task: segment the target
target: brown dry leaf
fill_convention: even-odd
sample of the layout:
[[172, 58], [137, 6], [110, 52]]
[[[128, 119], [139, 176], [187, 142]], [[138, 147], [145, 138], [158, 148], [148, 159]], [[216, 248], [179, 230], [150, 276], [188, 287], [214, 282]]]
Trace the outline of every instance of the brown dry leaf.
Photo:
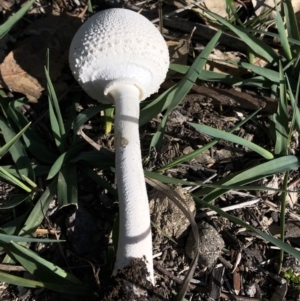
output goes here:
[[255, 57], [253, 63], [254, 65], [262, 67], [266, 66], [268, 63], [268, 62], [261, 58], [257, 57]]
[[242, 283], [241, 276], [241, 270], [240, 272], [239, 267], [238, 267], [234, 270], [233, 275], [233, 285], [234, 291], [236, 295], [239, 295], [241, 288], [241, 281]]
[[225, 18], [227, 16], [226, 5], [226, 1], [224, 0], [208, 0], [204, 2], [204, 6], [210, 11], [221, 16]]
[[[263, 0], [265, 1], [257, 0], [252, 0], [253, 8], [254, 6], [254, 11], [257, 16], [259, 16], [267, 12], [266, 19], [267, 18], [269, 20], [276, 20], [276, 10], [274, 9], [270, 12], [268, 13], [269, 10], [275, 7], [275, 3], [274, 0]], [[300, 11], [300, 0], [291, 0], [292, 4], [295, 14], [299, 13]], [[281, 9], [280, 1], [277, 1], [279, 10]], [[298, 22], [299, 24], [299, 18], [297, 18]]]
[[[202, 17], [205, 13], [202, 8], [199, 7], [202, 6], [207, 9], [223, 17], [227, 17], [226, 6], [226, 1], [224, 0], [203, 0], [203, 5], [201, 2], [198, 7], [196, 6], [193, 7], [192, 10], [200, 14]], [[165, 0], [165, 2], [178, 8], [181, 8], [192, 4], [199, 1], [195, 0]]]
[[[171, 63], [178, 64], [187, 65], [188, 56], [189, 52], [190, 44], [190, 40], [188, 35], [184, 35], [178, 39], [172, 38], [172, 40], [167, 42], [168, 48], [169, 49], [170, 61]], [[177, 73], [175, 71], [169, 70], [168, 75], [169, 76]]]
[[[293, 208], [294, 206], [298, 201], [298, 192], [289, 192], [288, 194], [287, 192], [286, 198], [286, 202], [289, 204], [290, 208]], [[289, 190], [298, 190], [296, 189], [298, 188], [293, 185], [289, 187]]]
[[190, 41], [188, 36], [186, 35], [176, 41], [173, 40], [168, 42], [168, 46], [170, 58], [170, 62], [178, 64], [182, 64], [186, 66], [188, 57], [190, 45]]
[[[62, 68], [67, 64], [68, 51], [71, 40], [82, 22], [77, 18], [66, 15], [56, 16], [50, 15], [42, 19], [38, 20], [25, 29], [25, 34], [30, 35], [15, 46], [17, 47], [7, 55], [0, 67], [2, 85], [13, 91], [24, 94], [32, 102], [37, 102], [46, 86], [46, 82], [44, 66], [46, 65], [46, 53], [49, 48], [50, 60], [50, 75], [53, 82], [60, 76]], [[66, 83], [58, 82], [61, 91], [62, 86], [66, 87]]]
[[14, 2], [4, 0], [0, 0], [0, 6], [5, 10], [10, 10], [10, 9], [14, 4]]
[[205, 65], [205, 69], [219, 73], [226, 74], [234, 76], [240, 76], [247, 73], [247, 71], [232, 64], [225, 61], [236, 61], [236, 62], [240, 61], [239, 53], [235, 52], [223, 52], [217, 49], [214, 49], [212, 53], [209, 55], [207, 63]]
[[0, 65], [1, 77], [5, 84], [10, 90], [25, 94], [28, 99], [32, 102], [36, 102], [41, 95], [44, 88], [40, 84], [37, 79], [30, 75], [33, 71], [34, 74], [36, 70], [33, 70], [38, 66], [33, 62], [36, 62], [35, 54], [33, 53], [30, 45], [24, 45], [9, 53], [2, 64]]

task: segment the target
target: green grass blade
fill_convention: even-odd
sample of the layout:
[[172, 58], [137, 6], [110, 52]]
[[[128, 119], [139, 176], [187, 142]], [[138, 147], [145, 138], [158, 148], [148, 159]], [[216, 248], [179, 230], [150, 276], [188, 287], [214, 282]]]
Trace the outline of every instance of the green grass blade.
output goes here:
[[76, 295], [87, 295], [90, 293], [90, 289], [82, 286], [74, 285], [65, 285], [49, 283], [34, 280], [21, 277], [0, 271], [0, 281], [6, 283], [19, 286], [31, 288], [45, 288], [65, 294], [78, 296]]
[[[56, 158], [55, 154], [54, 154], [48, 150], [44, 143], [42, 138], [38, 135], [36, 130], [34, 130], [31, 125], [23, 135], [22, 138], [26, 146], [26, 149], [31, 153], [39, 160], [42, 162], [53, 163]], [[13, 123], [20, 128], [24, 127], [29, 123], [25, 116], [21, 113], [19, 109], [18, 110], [19, 105], [23, 105], [25, 103], [18, 101], [11, 101], [8, 105], [6, 110]]]
[[206, 63], [208, 57], [217, 44], [221, 35], [222, 35], [222, 31], [218, 31], [198, 56], [192, 65], [189, 69], [184, 78], [180, 82], [177, 89], [177, 92], [171, 104], [168, 108], [166, 114], [167, 115], [173, 111], [184, 98], [190, 90], [194, 84], [198, 77], [198, 74], [201, 73]]
[[[241, 78], [236, 77], [228, 74], [223, 74], [216, 72], [208, 70], [203, 70], [198, 74], [198, 79], [206, 81], [216, 82], [220, 82], [233, 85], [237, 82], [241, 81]], [[189, 70], [189, 66], [177, 64], [170, 64], [169, 69], [177, 72], [181, 74], [185, 74]]]
[[[272, 188], [265, 186], [246, 185], [242, 186], [236, 185], [228, 185], [227, 187], [226, 185], [226, 190], [230, 189], [231, 190], [235, 190], [254, 191], [266, 191], [281, 192], [285, 192], [289, 193], [298, 192], [295, 190], [287, 190]], [[200, 181], [199, 183], [198, 181], [194, 183], [195, 186], [195, 184], [199, 186], [216, 188], [220, 189], [224, 189], [224, 187], [223, 185], [211, 184], [204, 183]]]
[[49, 112], [51, 127], [51, 128], [53, 135], [54, 140], [56, 145], [61, 153], [64, 151], [64, 147], [62, 142], [62, 138], [59, 125], [53, 107], [52, 103], [49, 96], [48, 102]]
[[[59, 148], [62, 153], [66, 150], [66, 135], [65, 128], [63, 120], [59, 106], [59, 104], [53, 85], [48, 71], [49, 67], [47, 69], [45, 66], [45, 73], [47, 82], [48, 94], [49, 104], [50, 120], [52, 129], [54, 133], [54, 137]], [[53, 109], [52, 107], [53, 104]]]
[[17, 217], [2, 225], [1, 229], [7, 234], [12, 235], [16, 234], [16, 232], [19, 228], [20, 229], [28, 214], [27, 212], [23, 214], [22, 215]]
[[[27, 130], [31, 123], [29, 123], [18, 133], [9, 141], [3, 146], [0, 149], [0, 159], [6, 154], [14, 143], [21, 137], [23, 133]], [[1, 117], [0, 118], [1, 122], [5, 122]]]
[[29, 193], [32, 192], [32, 189], [27, 186], [17, 178], [13, 175], [8, 172], [3, 168], [0, 165], [0, 177], [10, 182], [16, 186], [20, 187], [20, 188]]
[[[25, 213], [2, 225], [1, 229], [3, 234], [14, 235], [15, 235], [17, 231], [21, 228], [24, 222], [28, 215], [28, 212], [25, 212]], [[2, 252], [4, 250], [0, 243], [0, 251]]]
[[281, 44], [282, 48], [283, 51], [288, 61], [290, 61], [293, 59], [289, 42], [286, 34], [286, 30], [281, 16], [278, 9], [278, 7], [276, 4], [276, 22], [279, 35], [279, 40]]
[[[213, 146], [218, 143], [220, 139], [218, 139], [210, 142], [204, 146], [186, 155], [184, 155], [168, 164], [156, 170], [156, 172], [161, 172], [171, 168], [177, 165], [188, 161], [194, 158]], [[254, 117], [260, 110], [257, 110], [241, 121], [230, 130], [229, 133], [232, 133], [237, 129]]]
[[82, 285], [81, 281], [73, 275], [68, 273], [59, 267], [48, 261], [44, 259], [32, 251], [14, 242], [6, 245], [4, 249], [8, 250], [10, 256], [20, 263], [27, 271], [33, 275], [38, 279], [42, 281], [58, 284], [71, 284]]
[[58, 174], [57, 196], [58, 198], [59, 206], [61, 207], [69, 205], [78, 205], [77, 182], [77, 172], [76, 165], [71, 163], [69, 163], [61, 169]]
[[141, 109], [139, 123], [140, 127], [141, 126], [145, 124], [160, 113], [169, 107], [177, 92], [178, 86], [178, 84], [176, 84], [170, 88], [166, 91], [159, 95], [156, 99], [152, 101]]
[[[259, 34], [275, 38], [279, 39], [279, 35], [278, 34], [267, 31], [264, 31], [251, 28], [246, 28], [244, 27], [240, 30], [251, 33]], [[289, 43], [295, 45], [300, 46], [300, 41], [289, 37], [288, 39]], [[239, 28], [238, 26], [237, 28]]]
[[215, 82], [220, 83], [220, 82], [225, 84], [232, 85], [233, 85], [241, 80], [241, 78], [233, 76], [228, 74], [224, 74], [208, 70], [201, 70], [203, 71], [199, 74], [198, 79], [205, 81]]
[[209, 127], [209, 126], [191, 123], [188, 123], [198, 131], [207, 135], [211, 136], [215, 138], [221, 139], [235, 143], [242, 145], [252, 150], [268, 160], [270, 160], [274, 158], [273, 154], [259, 146], [243, 138], [237, 136], [233, 134], [223, 131]]
[[244, 62], [237, 62], [236, 65], [243, 68], [247, 70], [248, 69], [250, 70], [257, 75], [263, 76], [265, 78], [269, 80], [274, 83], [279, 83], [279, 72], [263, 67], [258, 66]]
[[113, 122], [114, 108], [115, 107], [109, 107], [111, 108], [106, 108], [104, 111], [105, 127], [105, 134], [111, 133], [112, 129]]
[[64, 164], [67, 153], [66, 152], [62, 154], [61, 154], [54, 163], [51, 168], [47, 177], [47, 180], [54, 178], [59, 172], [61, 169], [63, 164]]
[[271, 47], [264, 42], [260, 40], [248, 33], [237, 27], [236, 27], [221, 17], [209, 11], [207, 11], [208, 14], [235, 33], [241, 40], [246, 41], [247, 41], [247, 45], [251, 48], [253, 52], [255, 52], [258, 56], [263, 58], [270, 63], [272, 63], [274, 66], [277, 65], [278, 58], [278, 54], [274, 51], [272, 47]]
[[50, 184], [42, 194], [39, 199], [36, 203], [33, 209], [30, 213], [22, 229], [20, 230], [19, 235], [24, 237], [33, 235], [37, 228], [42, 222], [44, 218], [45, 214], [48, 209], [50, 203], [53, 199], [56, 193], [57, 189], [57, 185], [56, 181], [54, 181], [50, 183]]
[[8, 202], [6, 203], [0, 204], [0, 210], [9, 209], [15, 208], [17, 206], [25, 201], [29, 198], [29, 195], [19, 195], [17, 196]]
[[279, 97], [277, 113], [272, 115], [271, 119], [274, 123], [275, 127], [275, 135], [276, 137], [274, 153], [277, 155], [286, 155], [288, 147], [289, 125], [289, 121], [287, 103], [287, 97], [285, 80], [283, 72], [281, 62], [279, 64], [280, 83], [279, 88]]
[[[293, 123], [292, 121], [292, 125], [290, 131], [290, 137], [293, 132], [294, 128], [296, 128], [299, 132], [300, 130], [300, 113], [297, 105], [296, 98], [297, 100], [299, 96], [300, 86], [300, 76], [298, 77], [297, 92], [295, 97], [294, 94], [291, 88], [288, 78], [286, 80], [288, 88], [289, 96], [290, 96], [290, 100], [293, 110], [293, 118], [295, 119]], [[290, 139], [289, 140], [290, 142]]]
[[107, 109], [108, 107], [108, 105], [101, 104], [87, 109], [78, 114], [74, 121], [73, 127], [74, 131], [74, 135], [77, 135], [77, 133], [81, 126], [83, 126], [89, 119], [93, 117], [101, 111]]
[[70, 161], [75, 162], [77, 161], [74, 161], [81, 152], [84, 147], [86, 147], [85, 143], [81, 143], [76, 145], [71, 148], [66, 152], [60, 155], [56, 160], [53, 165], [52, 165], [47, 177], [48, 180], [53, 178], [53, 177], [57, 175], [58, 172], [62, 169], [63, 165], [69, 162]]
[[[281, 198], [280, 217], [280, 238], [283, 243], [285, 239], [285, 226], [286, 206], [286, 202], [287, 192], [285, 191], [281, 194], [280, 198]], [[288, 189], [289, 174], [288, 170], [285, 174], [283, 184], [283, 189], [286, 190]], [[280, 250], [280, 256], [278, 270], [280, 272], [282, 268], [284, 257], [284, 252], [281, 248]]]
[[217, 44], [222, 32], [220, 31], [215, 34], [215, 35], [209, 42], [203, 50], [198, 56], [181, 81], [179, 82], [176, 93], [162, 120], [161, 124], [158, 129], [158, 130], [153, 137], [150, 146], [150, 151], [154, 147], [159, 149], [162, 144], [162, 139], [164, 134], [165, 126], [168, 116], [178, 105], [184, 98], [190, 90], [194, 84], [198, 77], [198, 74], [201, 73], [209, 55], [214, 48]]
[[242, 80], [234, 84], [236, 87], [241, 86], [248, 86], [255, 87], [262, 90], [270, 90], [272, 86], [273, 83], [266, 79], [265, 77], [261, 76], [254, 76], [254, 77], [247, 79]]
[[284, 156], [261, 164], [257, 166], [248, 169], [241, 172], [230, 175], [218, 181], [213, 184], [221, 185], [225, 188], [223, 189], [205, 188], [194, 194], [196, 197], [206, 195], [203, 200], [206, 202], [210, 202], [216, 199], [216, 198], [230, 190], [228, 186], [232, 185], [236, 185], [241, 186], [254, 182], [261, 179], [265, 177], [272, 176], [275, 174], [297, 169], [300, 165], [300, 158], [293, 156]]
[[[36, 203], [33, 209], [28, 216], [24, 225], [20, 231], [18, 235], [21, 237], [32, 237], [37, 228], [42, 222], [44, 218], [45, 214], [48, 209], [50, 203], [53, 199], [56, 193], [57, 185], [57, 181], [53, 181], [49, 185]], [[11, 258], [8, 256], [6, 256], [3, 261], [3, 263], [11, 264], [13, 262]]]
[[282, 2], [283, 6], [286, 24], [288, 35], [288, 37], [292, 38], [298, 41], [300, 41], [299, 29], [298, 28], [298, 23], [296, 19], [295, 13], [292, 5], [292, 1], [290, 0], [286, 0]]
[[3, 136], [6, 143], [10, 143], [10, 141], [15, 139], [14, 143], [10, 147], [9, 151], [18, 169], [19, 174], [20, 176], [24, 175], [34, 180], [35, 176], [30, 161], [20, 140], [16, 139], [15, 140], [16, 134], [9, 126], [8, 126], [6, 121], [2, 118], [0, 116], [0, 127], [2, 131]]
[[30, 8], [33, 4], [36, 1], [34, 0], [30, 0], [16, 13], [3, 24], [0, 27], [0, 39], [2, 39], [11, 29], [24, 15]]
[[0, 230], [0, 242], [1, 244], [4, 243], [9, 244], [13, 242], [23, 242], [27, 243], [34, 242], [40, 242], [49, 243], [62, 242], [60, 241], [51, 239], [37, 238], [29, 238], [13, 235], [6, 234], [1, 232], [5, 232], [2, 230]]
[[0, 271], [0, 281], [6, 283], [19, 286], [31, 288], [41, 288], [46, 286], [42, 283], [42, 282], [34, 280], [28, 279], [22, 277], [16, 276], [12, 274], [6, 273], [2, 271]]
[[195, 202], [199, 205], [197, 206], [206, 207], [216, 212], [221, 216], [226, 218], [234, 223], [246, 228], [247, 229], [257, 234], [264, 239], [268, 241], [279, 248], [295, 257], [295, 258], [300, 259], [300, 252], [291, 246], [285, 243], [280, 240], [273, 237], [253, 227], [247, 223], [236, 217], [225, 212], [219, 208], [204, 201], [196, 197], [195, 198]]
[[180, 185], [184, 185], [195, 186], [199, 184], [192, 182], [191, 182], [184, 180], [182, 180], [166, 176], [153, 172], [148, 171], [144, 170], [144, 173], [146, 177], [151, 178], [160, 182], [161, 183], [171, 184]]

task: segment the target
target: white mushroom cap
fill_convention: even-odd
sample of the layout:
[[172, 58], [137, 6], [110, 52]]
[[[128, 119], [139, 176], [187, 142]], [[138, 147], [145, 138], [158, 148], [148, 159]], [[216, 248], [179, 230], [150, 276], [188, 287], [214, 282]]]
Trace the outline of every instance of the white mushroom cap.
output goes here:
[[119, 83], [126, 83], [135, 85], [140, 91], [140, 100], [143, 100], [157, 91], [160, 85], [164, 81], [169, 65], [169, 57], [167, 45], [159, 32], [151, 22], [141, 15], [132, 11], [124, 9], [109, 9], [98, 13], [91, 17], [83, 24], [74, 37], [70, 49], [69, 60], [74, 76], [87, 93], [93, 98], [101, 102], [108, 103], [113, 100], [109, 97], [108, 93]]

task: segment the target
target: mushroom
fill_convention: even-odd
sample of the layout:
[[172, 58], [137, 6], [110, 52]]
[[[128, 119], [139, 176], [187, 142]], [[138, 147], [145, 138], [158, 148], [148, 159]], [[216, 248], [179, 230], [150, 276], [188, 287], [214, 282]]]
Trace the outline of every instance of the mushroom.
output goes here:
[[140, 14], [124, 9], [108, 9], [95, 14], [84, 23], [75, 35], [71, 43], [69, 56], [70, 66], [75, 78], [87, 93], [93, 98], [102, 103], [113, 103], [115, 107], [115, 124], [114, 129], [116, 157], [116, 172], [119, 200], [119, 215], [120, 221], [118, 245], [114, 274], [120, 269], [128, 266], [133, 258], [145, 259], [146, 264], [149, 274], [148, 279], [154, 284], [152, 252], [151, 225], [148, 200], [141, 158], [141, 153], [139, 135], [139, 103], [157, 91], [164, 80], [169, 66], [169, 57], [167, 45], [159, 32], [151, 22]]

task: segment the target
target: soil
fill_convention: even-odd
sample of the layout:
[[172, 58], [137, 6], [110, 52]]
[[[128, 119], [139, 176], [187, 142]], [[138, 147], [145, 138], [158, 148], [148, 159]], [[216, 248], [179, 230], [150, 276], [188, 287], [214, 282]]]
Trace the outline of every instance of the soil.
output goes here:
[[[91, 288], [91, 294], [84, 297], [73, 298], [45, 289], [30, 289], [2, 283], [0, 287], [0, 301], [45, 301], [84, 300], [88, 301], [149, 300], [174, 300], [184, 281], [196, 251], [188, 220], [167, 195], [147, 186], [153, 223], [152, 234], [156, 285], [152, 286], [146, 279], [146, 270], [143, 260], [133, 260], [130, 266], [111, 277], [114, 258], [114, 247], [112, 233], [118, 215], [118, 199], [101, 185], [93, 183], [86, 175], [83, 167], [78, 164], [78, 208], [71, 206], [59, 208], [55, 198], [40, 228], [57, 230], [56, 235], [48, 233], [45, 237], [66, 240], [61, 244], [31, 244], [30, 248], [46, 259], [72, 273]], [[201, 245], [199, 260], [185, 296], [186, 300], [273, 300], [298, 300], [300, 290], [296, 284], [289, 283], [277, 272], [278, 250], [260, 237], [195, 203], [191, 195], [199, 192], [203, 188], [169, 186], [184, 198], [186, 206], [194, 216], [198, 226]], [[56, 1], [51, 4], [40, 0], [29, 18], [31, 23], [27, 27], [17, 26], [12, 32], [3, 54], [2, 63], [11, 50], [27, 49], [25, 53], [31, 52], [24, 45], [32, 44], [33, 49], [38, 39], [44, 38], [43, 49], [62, 40], [62, 50], [59, 46], [51, 57], [54, 61], [55, 86], [61, 99], [61, 109], [67, 116], [70, 100], [81, 90], [76, 86], [67, 65], [65, 48], [78, 24], [78, 18], [70, 31], [53, 28], [53, 23], [68, 24], [88, 7], [79, 1]], [[181, 156], [189, 153], [210, 142], [211, 138], [196, 131], [189, 123], [202, 123], [225, 131], [229, 130], [251, 112], [232, 106], [223, 106], [208, 98], [187, 98], [169, 115], [162, 150], [153, 149], [150, 158], [145, 161], [145, 168], [150, 171], [160, 168]], [[258, 164], [262, 161], [259, 156], [245, 148], [225, 141], [221, 141], [209, 150], [191, 160], [166, 170], [162, 174], [169, 177], [191, 181], [213, 182], [227, 175]], [[214, 205], [222, 208], [239, 204], [230, 213], [259, 229], [279, 238], [280, 204], [280, 193], [272, 191], [238, 191], [232, 190], [214, 201]], [[25, 90], [19, 90], [18, 81], [10, 82], [15, 88], [10, 91], [9, 97], [28, 95], [31, 103], [23, 107], [24, 114], [32, 121], [38, 131], [49, 130], [47, 97], [44, 92], [45, 79], [39, 72], [44, 62], [39, 58], [39, 66], [25, 77], [24, 82], [31, 84]], [[248, 122], [234, 133], [270, 150], [274, 147], [269, 134], [269, 113], [258, 113], [254, 122]], [[297, 248], [300, 244], [300, 210], [297, 191], [288, 195], [286, 230], [287, 242]], [[83, 129], [84, 133], [113, 158], [113, 134], [103, 134], [103, 117], [95, 115]], [[140, 128], [143, 158], [148, 158], [150, 142], [162, 119], [160, 114]], [[0, 202], [4, 204], [21, 193], [19, 189], [0, 181]], [[277, 175], [254, 184], [277, 188], [282, 185], [283, 175]], [[15, 210], [0, 211], [1, 225], [22, 214], [22, 207]], [[292, 268], [297, 274], [300, 269], [299, 261], [288, 255], [283, 266], [285, 270]], [[289, 189], [299, 190], [299, 170], [290, 172]], [[115, 188], [114, 173], [95, 168], [98, 174]], [[71, 15], [62, 23], [47, 19], [52, 10], [59, 16], [65, 10]], [[97, 104], [85, 96], [77, 112]], [[292, 153], [299, 153], [298, 135], [292, 137]], [[105, 9], [113, 4], [120, 5], [120, 1], [105, 1], [104, 6], [95, 5], [95, 10]], [[20, 265], [13, 273], [22, 277], [31, 277]], [[32, 78], [39, 78], [35, 90], [31, 90]], [[5, 157], [1, 164], [7, 165], [11, 163], [10, 158]], [[17, 10], [19, 2], [7, 1]], [[20, 37], [18, 44], [13, 43], [13, 37]], [[40, 181], [45, 188], [46, 180], [42, 177]], [[42, 50], [38, 51], [34, 59], [41, 56]], [[149, 7], [157, 1], [146, 1]], [[259, 200], [249, 206], [248, 201]], [[192, 40], [193, 48], [198, 43]], [[1, 251], [1, 260], [6, 254]], [[2, 86], [7, 90], [8, 82]], [[217, 89], [227, 89], [221, 85]], [[0, 264], [0, 270], [6, 268]], [[177, 78], [170, 78], [173, 83]]]
[[142, 259], [135, 259], [131, 261], [131, 265], [120, 271], [111, 280], [102, 292], [103, 296], [100, 300], [107, 301], [117, 300], [124, 301], [130, 300], [151, 301], [165, 301], [169, 300], [170, 296], [170, 290], [167, 289], [155, 287], [148, 281], [145, 279], [145, 275], [147, 275], [147, 271], [146, 266]]

